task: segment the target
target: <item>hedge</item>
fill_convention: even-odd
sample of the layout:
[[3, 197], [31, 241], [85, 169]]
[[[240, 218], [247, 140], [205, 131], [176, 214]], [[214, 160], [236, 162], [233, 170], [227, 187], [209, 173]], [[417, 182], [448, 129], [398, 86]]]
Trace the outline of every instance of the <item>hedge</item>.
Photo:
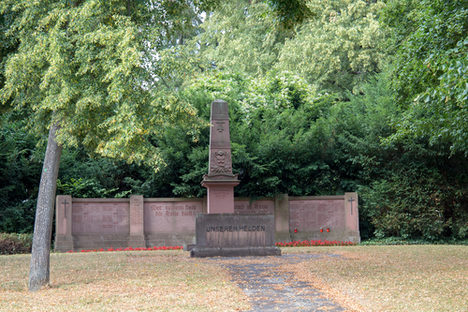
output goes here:
[[11, 254], [30, 253], [32, 245], [32, 240], [33, 234], [27, 234], [5, 233], [0, 233], [0, 254], [5, 255]]

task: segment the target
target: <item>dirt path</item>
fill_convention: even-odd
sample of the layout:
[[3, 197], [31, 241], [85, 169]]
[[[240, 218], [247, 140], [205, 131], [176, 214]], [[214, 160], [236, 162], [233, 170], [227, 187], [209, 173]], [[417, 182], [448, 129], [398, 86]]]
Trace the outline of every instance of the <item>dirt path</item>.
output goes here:
[[[295, 264], [306, 261], [311, 261], [325, 255], [297, 254], [287, 254], [280, 257], [268, 257], [268, 259], [259, 257], [235, 258], [214, 258], [213, 261], [226, 268], [231, 272], [233, 279], [239, 286], [249, 297], [252, 308], [249, 312], [257, 312], [280, 311], [288, 312], [297, 311], [347, 311], [343, 307], [324, 296], [324, 294], [307, 283], [294, 278], [293, 274], [282, 270], [278, 270], [279, 265]], [[326, 255], [333, 257], [337, 255]]]

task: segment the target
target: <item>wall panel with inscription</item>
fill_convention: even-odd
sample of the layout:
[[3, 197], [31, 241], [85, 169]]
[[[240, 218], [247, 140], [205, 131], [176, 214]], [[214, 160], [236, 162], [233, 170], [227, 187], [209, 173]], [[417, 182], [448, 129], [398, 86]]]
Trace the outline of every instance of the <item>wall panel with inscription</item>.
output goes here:
[[99, 202], [95, 203], [89, 202], [77, 202], [73, 204], [72, 221], [72, 227], [74, 235], [90, 234], [94, 233], [99, 234], [129, 234], [129, 209], [128, 202]]
[[343, 200], [292, 200], [290, 203], [290, 228], [300, 231], [316, 231], [325, 228], [329, 228], [339, 229], [343, 228], [345, 222], [343, 212]]
[[234, 206], [234, 213], [239, 214], [251, 214], [266, 215], [270, 214], [273, 215], [274, 213], [275, 204], [274, 200], [264, 199], [266, 200], [259, 200], [251, 201], [248, 199], [235, 199]]
[[144, 228], [146, 234], [167, 233], [195, 233], [195, 223], [196, 215], [203, 212], [202, 201], [183, 201], [167, 202], [147, 201], [144, 205]]

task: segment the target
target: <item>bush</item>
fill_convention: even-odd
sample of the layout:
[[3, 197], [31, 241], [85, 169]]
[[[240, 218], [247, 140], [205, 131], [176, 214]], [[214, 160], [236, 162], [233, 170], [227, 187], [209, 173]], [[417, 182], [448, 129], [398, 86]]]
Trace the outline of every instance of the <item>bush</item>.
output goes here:
[[32, 245], [32, 240], [33, 234], [26, 234], [4, 233], [0, 233], [0, 254], [11, 254], [30, 253]]
[[387, 238], [378, 239], [374, 238], [367, 240], [361, 242], [360, 245], [368, 246], [391, 245], [425, 245], [429, 244], [433, 245], [435, 244], [439, 245], [439, 244], [462, 245], [468, 245], [468, 239], [463, 240], [450, 238], [448, 239], [444, 239], [433, 241], [422, 239], [407, 239], [400, 237], [385, 237]]
[[[372, 183], [365, 193], [360, 194], [363, 203], [363, 212], [371, 221], [375, 230], [374, 234], [377, 239], [382, 239], [386, 237], [400, 237], [405, 240], [412, 239], [420, 239], [433, 242], [450, 239], [463, 240], [468, 238], [467, 224], [468, 216], [466, 210], [467, 204], [466, 199], [467, 193], [462, 184], [459, 185], [447, 178], [456, 174], [446, 175], [438, 168], [423, 168], [421, 163], [417, 167], [414, 160], [412, 165], [395, 164], [395, 172], [387, 174], [386, 179], [379, 179]], [[402, 167], [397, 169], [398, 165]]]

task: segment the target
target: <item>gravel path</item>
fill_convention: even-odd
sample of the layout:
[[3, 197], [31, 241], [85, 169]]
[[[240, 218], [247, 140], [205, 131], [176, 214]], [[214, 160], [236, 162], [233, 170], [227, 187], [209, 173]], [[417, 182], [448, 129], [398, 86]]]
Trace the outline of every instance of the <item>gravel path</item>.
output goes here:
[[[247, 258], [212, 258], [217, 262], [231, 271], [234, 280], [249, 297], [252, 308], [249, 312], [258, 312], [281, 311], [287, 312], [298, 311], [345, 311], [345, 309], [332, 301], [324, 297], [323, 293], [314, 288], [308, 283], [296, 280], [292, 273], [276, 270], [278, 264], [259, 261], [243, 261]], [[307, 254], [298, 255], [286, 254], [278, 258], [281, 264], [293, 264], [308, 261], [312, 261], [325, 255], [315, 255]], [[250, 259], [262, 259], [259, 257], [250, 257]], [[333, 257], [338, 255], [326, 255]]]

